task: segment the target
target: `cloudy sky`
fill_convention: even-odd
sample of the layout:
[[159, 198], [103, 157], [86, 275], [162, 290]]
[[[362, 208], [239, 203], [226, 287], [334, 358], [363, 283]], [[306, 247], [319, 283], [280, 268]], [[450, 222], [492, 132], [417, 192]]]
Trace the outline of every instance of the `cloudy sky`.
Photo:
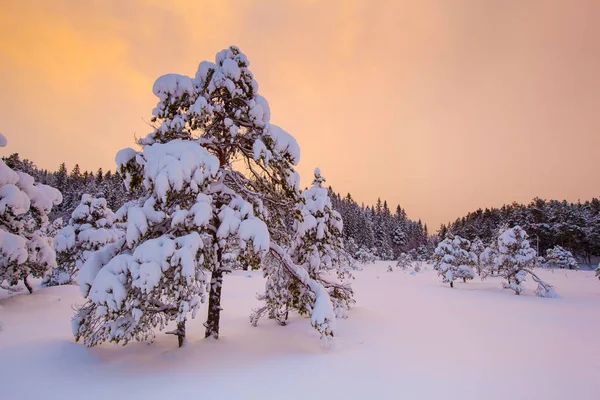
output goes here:
[[573, 201], [600, 196], [600, 0], [447, 0], [347, 1], [319, 0], [294, 1], [114, 0], [0, 0], [0, 129], [10, 142], [0, 155], [16, 152], [45, 168], [54, 169], [65, 160], [69, 169], [77, 162], [83, 169], [114, 169], [114, 154], [151, 130], [147, 124], [156, 101], [150, 90], [155, 79], [166, 72], [193, 75], [201, 60], [213, 60], [216, 52], [234, 43], [249, 56], [261, 93], [271, 102], [272, 120], [296, 137], [303, 153], [299, 168], [307, 185], [313, 168], [318, 165], [337, 191], [350, 192], [360, 202], [373, 203], [379, 196], [404, 207], [411, 218], [422, 218], [432, 230], [472, 210], [513, 202], [528, 202], [535, 196]]

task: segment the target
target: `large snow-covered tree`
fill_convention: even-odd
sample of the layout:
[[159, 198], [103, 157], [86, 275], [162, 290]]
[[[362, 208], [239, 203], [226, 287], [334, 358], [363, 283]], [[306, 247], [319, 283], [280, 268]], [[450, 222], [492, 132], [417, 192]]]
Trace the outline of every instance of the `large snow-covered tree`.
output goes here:
[[[47, 235], [46, 230], [49, 224], [48, 215], [54, 206], [62, 201], [61, 193], [52, 187], [35, 182], [29, 174], [11, 169], [4, 162], [0, 160], [0, 284], [6, 282], [10, 285], [15, 285], [21, 280], [31, 294], [32, 289], [27, 280], [29, 276], [38, 277], [43, 277], [48, 270], [56, 266], [55, 253], [52, 247], [52, 240]], [[6, 139], [1, 135], [0, 144], [6, 145]]]
[[237, 47], [231, 47], [218, 53], [215, 62], [201, 62], [194, 78], [171, 74], [160, 77], [152, 89], [159, 101], [153, 112], [154, 131], [138, 141], [142, 150], [125, 149], [116, 154], [119, 170], [130, 190], [144, 186], [147, 194], [136, 203], [126, 206], [126, 239], [96, 253], [84, 265], [79, 276], [83, 294], [89, 302], [77, 311], [73, 326], [76, 337], [91, 346], [105, 340], [125, 343], [132, 339], [144, 340], [152, 338], [154, 328], [163, 329], [168, 322], [177, 321], [176, 334], [181, 345], [185, 336], [185, 323], [190, 313], [193, 318], [206, 295], [205, 288], [208, 282], [208, 313], [205, 336], [218, 339], [223, 277], [230, 269], [232, 256], [249, 266], [259, 266], [267, 255], [279, 259], [279, 270], [285, 270], [286, 277], [313, 294], [311, 313], [314, 326], [322, 331], [335, 316], [334, 305], [324, 284], [309, 276], [308, 272], [294, 262], [286, 250], [292, 243], [286, 222], [291, 218], [302, 218], [296, 206], [299, 200], [299, 178], [294, 168], [300, 157], [299, 147], [291, 135], [270, 122], [270, 110], [266, 99], [258, 94], [258, 86], [249, 69], [249, 61]]
[[[334, 306], [335, 317], [346, 317], [346, 312], [354, 301], [350, 280], [352, 276], [350, 272], [350, 256], [344, 251], [342, 238], [343, 224], [340, 214], [334, 210], [327, 190], [322, 185], [325, 179], [317, 168], [312, 186], [301, 193], [301, 201], [297, 207], [301, 216], [295, 223], [290, 255], [293, 262], [308, 274], [309, 278], [323, 284]], [[295, 310], [301, 315], [311, 315], [312, 323], [323, 336], [334, 336], [333, 317], [322, 318], [324, 322], [319, 322], [319, 315], [330, 310], [316, 303], [316, 294], [298, 280], [288, 276], [291, 272], [281, 267], [279, 258], [272, 258], [265, 266], [265, 275], [267, 279], [265, 293], [258, 297], [266, 304], [254, 312], [250, 319], [255, 326], [262, 314], [267, 313], [283, 325], [290, 310]]]
[[434, 267], [437, 271], [439, 276], [441, 276], [444, 283], [449, 283], [451, 287], [455, 287], [453, 281], [461, 277], [465, 283], [467, 279], [473, 279], [475, 275], [472, 268], [475, 263], [475, 256], [470, 251], [470, 242], [458, 236], [448, 235], [443, 241], [439, 243], [434, 252], [433, 258], [434, 262]]
[[84, 262], [96, 251], [107, 245], [118, 241], [124, 234], [123, 229], [114, 225], [115, 219], [114, 213], [108, 208], [105, 198], [95, 198], [88, 194], [83, 194], [80, 203], [73, 212], [68, 224], [56, 232], [54, 239], [54, 248], [56, 252], [57, 265], [45, 279], [43, 283], [47, 286], [61, 285], [71, 283]]

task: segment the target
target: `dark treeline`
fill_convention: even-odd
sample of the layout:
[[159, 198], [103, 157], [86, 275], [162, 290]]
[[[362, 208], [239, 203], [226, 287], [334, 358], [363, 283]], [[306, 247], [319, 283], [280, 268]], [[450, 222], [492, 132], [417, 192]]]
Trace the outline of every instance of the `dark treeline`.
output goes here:
[[397, 259], [401, 253], [417, 252], [426, 258], [435, 249], [435, 244], [428, 234], [428, 227], [419, 220], [415, 221], [408, 218], [406, 212], [401, 206], [397, 205], [393, 213], [386, 202], [379, 199], [374, 206], [359, 205], [349, 194], [342, 198], [340, 194], [334, 192], [330, 186], [329, 191], [333, 206], [341, 215], [344, 223], [343, 234], [346, 248], [352, 253], [361, 248], [369, 250], [378, 258], [384, 260]]
[[570, 251], [581, 260], [591, 263], [591, 257], [600, 255], [600, 199], [594, 198], [590, 201], [574, 203], [554, 200], [547, 201], [536, 197], [530, 204], [526, 205], [515, 203], [501, 207], [475, 211], [447, 225], [442, 225], [439, 234], [440, 240], [444, 239], [448, 232], [470, 240], [476, 237], [481, 238], [486, 244], [491, 242], [497, 229], [505, 224], [511, 227], [519, 225], [528, 233], [532, 247], [539, 249], [539, 255], [545, 255], [547, 250], [558, 245]]
[[110, 171], [105, 173], [101, 168], [94, 172], [86, 171], [81, 171], [78, 163], [68, 172], [65, 162], [61, 164], [57, 171], [50, 171], [37, 168], [33, 162], [27, 159], [21, 159], [17, 152], [7, 157], [2, 158], [6, 165], [16, 171], [21, 171], [31, 175], [38, 182], [57, 188], [63, 195], [63, 202], [54, 208], [49, 216], [51, 221], [61, 217], [65, 223], [69, 221], [70, 216], [79, 203], [83, 194], [87, 193], [97, 197], [105, 197], [109, 208], [116, 210], [129, 200], [138, 197], [127, 192], [120, 176]]
[[[389, 208], [387, 202], [379, 200], [374, 206], [359, 205], [349, 194], [342, 198], [340, 194], [334, 193], [330, 186], [329, 193], [334, 207], [342, 216], [344, 223], [343, 235], [347, 250], [354, 254], [360, 247], [369, 251], [378, 258], [386, 260], [396, 259], [402, 252], [419, 251], [424, 256], [430, 254], [435, 247], [435, 243], [430, 243], [427, 227], [420, 221], [414, 221], [408, 218], [405, 211], [398, 205], [393, 214]], [[102, 169], [95, 171], [82, 171], [77, 163], [70, 171], [63, 162], [56, 171], [41, 170], [29, 159], [21, 159], [17, 152], [7, 157], [3, 157], [4, 162], [12, 169], [30, 174], [38, 182], [55, 187], [63, 194], [63, 202], [54, 208], [50, 216], [51, 221], [60, 218], [66, 223], [79, 203], [83, 194], [87, 193], [97, 197], [105, 197], [109, 208], [116, 212], [126, 201], [140, 197], [138, 193], [131, 194], [127, 192], [120, 176], [110, 171], [104, 173]]]

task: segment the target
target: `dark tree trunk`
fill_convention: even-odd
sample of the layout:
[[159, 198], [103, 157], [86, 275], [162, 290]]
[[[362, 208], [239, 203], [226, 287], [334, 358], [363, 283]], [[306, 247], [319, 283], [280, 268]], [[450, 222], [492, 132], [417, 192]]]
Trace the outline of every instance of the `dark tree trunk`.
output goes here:
[[27, 278], [26, 276], [23, 280], [23, 282], [25, 286], [29, 292], [31, 295], [33, 291], [32, 288], [28, 282]]
[[[220, 305], [223, 279], [223, 271], [218, 267], [212, 274], [209, 294], [208, 317], [205, 325], [206, 329], [205, 334], [205, 338], [212, 337], [217, 340], [219, 336], [219, 331], [220, 313], [222, 309]], [[220, 249], [219, 254], [220, 256]]]
[[181, 322], [180, 321], [177, 325], [178, 347], [182, 347], [185, 341], [186, 331], [185, 321]]
[[450, 287], [453, 288], [454, 288], [453, 281], [450, 281]]
[[463, 282], [466, 283], [466, 278], [463, 277]]

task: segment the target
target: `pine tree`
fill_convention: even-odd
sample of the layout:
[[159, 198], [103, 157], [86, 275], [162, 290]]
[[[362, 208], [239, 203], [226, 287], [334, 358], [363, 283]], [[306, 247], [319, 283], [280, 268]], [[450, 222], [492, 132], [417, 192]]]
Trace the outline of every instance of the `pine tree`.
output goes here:
[[287, 221], [301, 217], [295, 205], [299, 202], [298, 175], [294, 169], [300, 157], [299, 148], [294, 138], [282, 129], [270, 123], [270, 111], [266, 99], [259, 95], [246, 56], [234, 46], [217, 53], [215, 63], [201, 62], [195, 78], [171, 74], [159, 77], [152, 90], [160, 100], [153, 112], [154, 131], [138, 142], [142, 150], [125, 149], [116, 154], [120, 172], [131, 191], [143, 186], [146, 192], [136, 203], [126, 205], [126, 241], [95, 253], [84, 265], [79, 275], [82, 290], [89, 302], [78, 310], [74, 322], [74, 334], [90, 346], [106, 340], [125, 343], [132, 339], [143, 340], [153, 339], [153, 328], [163, 329], [170, 321], [176, 322], [179, 345], [183, 344], [188, 313], [194, 317], [201, 302], [207, 297], [205, 292], [208, 276], [208, 313], [205, 336], [218, 338], [224, 273], [230, 272], [232, 256], [248, 267], [260, 266], [267, 255], [278, 260], [278, 268], [268, 269], [268, 275], [277, 274], [293, 281], [304, 291], [311, 293], [311, 318], [314, 326], [323, 334], [329, 334], [328, 325], [336, 316], [328, 290], [293, 261], [285, 248], [291, 244]]
[[579, 264], [570, 252], [557, 245], [551, 249], [548, 249], [546, 254], [544, 266], [548, 268], [579, 269]]
[[396, 266], [401, 269], [405, 270], [409, 269], [412, 265], [413, 260], [412, 259], [409, 255], [405, 253], [401, 253], [397, 259], [397, 263]]
[[59, 191], [51, 187], [35, 182], [33, 177], [23, 172], [15, 172], [0, 160], [0, 284], [6, 281], [11, 286], [22, 281], [31, 294], [32, 289], [27, 280], [30, 275], [34, 277], [43, 277], [48, 270], [56, 265], [55, 254], [51, 244], [51, 240], [45, 232], [49, 225], [48, 215], [53, 207], [61, 202], [62, 197]]
[[[487, 265], [506, 280], [503, 284], [503, 288], [513, 290], [517, 296], [524, 291], [524, 284], [528, 273], [538, 285], [536, 291], [536, 295], [540, 297], [555, 297], [556, 294], [553, 287], [539, 278], [533, 271], [537, 261], [536, 251], [531, 248], [529, 243], [527, 234], [519, 225], [512, 228], [501, 228], [496, 239], [481, 257]], [[486, 273], [481, 277], [485, 278]]]
[[444, 283], [449, 283], [450, 287], [454, 287], [453, 281], [461, 277], [465, 283], [467, 279], [473, 279], [475, 275], [472, 269], [474, 262], [474, 255], [470, 251], [470, 242], [458, 236], [449, 236], [439, 244], [434, 253], [433, 258], [438, 275], [441, 276]]
[[484, 268], [484, 265], [481, 257], [485, 250], [485, 246], [479, 237], [475, 237], [471, 243], [469, 251], [474, 255], [474, 266], [478, 275], [481, 275]]
[[[333, 304], [336, 317], [346, 317], [346, 312], [354, 302], [350, 280], [352, 276], [348, 268], [350, 261], [343, 247], [342, 237], [343, 225], [341, 215], [334, 210], [328, 192], [321, 184], [326, 180], [316, 168], [312, 187], [302, 192], [301, 196], [302, 200], [297, 206], [303, 219], [295, 223], [294, 236], [290, 255], [294, 263], [307, 273], [310, 279], [322, 283], [327, 290]], [[267, 278], [266, 291], [258, 298], [266, 302], [265, 306], [255, 311], [250, 319], [255, 326], [260, 317], [266, 312], [280, 323], [284, 324], [290, 310], [295, 310], [301, 315], [310, 314], [315, 304], [315, 294], [303, 288], [298, 281], [280, 274], [289, 272], [279, 267], [277, 262], [268, 263], [265, 272]], [[324, 336], [333, 336], [333, 320], [326, 319], [322, 322], [316, 321], [313, 314], [313, 325]]]
[[47, 286], [63, 285], [72, 283], [75, 275], [91, 254], [109, 244], [116, 242], [124, 235], [124, 231], [114, 224], [114, 214], [107, 206], [105, 198], [94, 198], [88, 194], [84, 194], [79, 205], [73, 212], [69, 224], [58, 231], [54, 239], [54, 246], [57, 256], [57, 265], [45, 279], [43, 283]]

